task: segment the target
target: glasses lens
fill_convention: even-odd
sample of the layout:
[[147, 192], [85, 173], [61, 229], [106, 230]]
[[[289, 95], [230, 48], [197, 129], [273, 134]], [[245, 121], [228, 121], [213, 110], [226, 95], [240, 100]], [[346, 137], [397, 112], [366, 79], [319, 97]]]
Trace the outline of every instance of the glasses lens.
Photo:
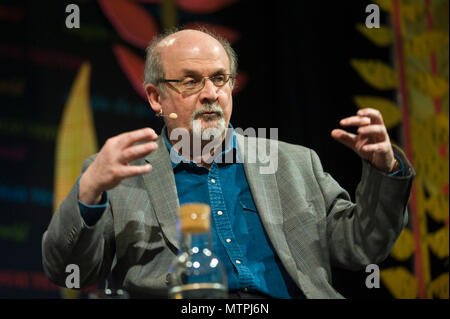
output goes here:
[[179, 88], [181, 92], [191, 94], [195, 93], [201, 90], [205, 85], [207, 79], [210, 79], [215, 86], [217, 87], [221, 87], [225, 85], [228, 81], [230, 79], [230, 75], [223, 74], [219, 74], [209, 78], [198, 79], [188, 78], [183, 79], [179, 84]]
[[217, 75], [211, 78], [211, 79], [213, 83], [215, 86], [220, 87], [224, 85], [229, 80], [229, 76], [227, 75]]
[[190, 91], [195, 90], [201, 87], [202, 85], [202, 80], [198, 80], [191, 78], [185, 78], [180, 84], [182, 90], [185, 91]]

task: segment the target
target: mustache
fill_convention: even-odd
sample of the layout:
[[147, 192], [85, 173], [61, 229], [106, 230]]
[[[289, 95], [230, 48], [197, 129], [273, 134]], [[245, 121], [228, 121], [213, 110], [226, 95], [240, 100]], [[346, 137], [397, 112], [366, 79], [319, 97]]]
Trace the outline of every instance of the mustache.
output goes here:
[[221, 118], [223, 118], [223, 112], [221, 108], [215, 103], [210, 103], [212, 104], [207, 104], [203, 107], [200, 109], [195, 111], [192, 116], [192, 119], [195, 120], [202, 115], [206, 113], [215, 113]]

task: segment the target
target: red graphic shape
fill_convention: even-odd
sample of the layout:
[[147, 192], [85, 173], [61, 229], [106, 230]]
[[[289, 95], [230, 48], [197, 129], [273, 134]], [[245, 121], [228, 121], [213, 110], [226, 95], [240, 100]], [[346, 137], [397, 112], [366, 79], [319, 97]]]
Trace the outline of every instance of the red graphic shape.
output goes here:
[[177, 3], [180, 8], [187, 12], [194, 13], [203, 14], [207, 14], [216, 12], [240, 0], [217, 0], [213, 1], [209, 0], [178, 0]]
[[246, 86], [248, 79], [248, 77], [247, 73], [243, 72], [237, 72], [236, 77], [236, 81], [233, 90], [233, 94], [237, 94], [238, 93]]
[[113, 45], [113, 51], [122, 69], [125, 73], [131, 83], [136, 91], [146, 100], [146, 95], [142, 85], [144, 79], [143, 77], [143, 73], [145, 65], [145, 61], [127, 48], [121, 45]]
[[441, 157], [446, 157], [447, 155], [447, 145], [444, 143], [440, 145], [439, 148], [439, 153]]
[[105, 14], [116, 29], [122, 38], [134, 45], [142, 49], [145, 49], [154, 36], [158, 35], [158, 27], [154, 18], [138, 5], [130, 1], [124, 0], [116, 0], [112, 1], [108, 0], [99, 0], [100, 5]]
[[188, 29], [207, 28], [206, 29], [224, 38], [230, 43], [234, 43], [238, 41], [241, 35], [238, 31], [227, 27], [215, 24], [210, 23], [196, 22], [190, 22], [185, 25], [185, 28]]
[[157, 4], [161, 3], [161, 0], [135, 0], [135, 2], [146, 3], [150, 3]]
[[23, 20], [24, 16], [24, 9], [20, 7], [14, 7], [0, 6], [0, 20], [4, 20], [9, 21], [16, 23], [17, 23]]

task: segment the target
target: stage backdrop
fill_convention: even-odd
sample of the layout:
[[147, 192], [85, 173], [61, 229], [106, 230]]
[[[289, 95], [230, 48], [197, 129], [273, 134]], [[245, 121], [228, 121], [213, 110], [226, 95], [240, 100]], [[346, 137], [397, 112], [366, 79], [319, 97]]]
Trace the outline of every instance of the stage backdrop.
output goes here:
[[[375, 2], [380, 10], [380, 28], [369, 29], [366, 25], [368, 1], [323, 1], [155, 0], [5, 1], [0, 2], [0, 162], [2, 166], [0, 179], [0, 298], [35, 298], [86, 297], [95, 287], [84, 290], [81, 294], [56, 287], [47, 280], [42, 270], [41, 239], [53, 213], [79, 175], [83, 159], [97, 151], [110, 136], [144, 127], [153, 127], [158, 133], [163, 125], [146, 102], [142, 89], [145, 48], [150, 40], [165, 28], [175, 26], [205, 26], [227, 38], [239, 55], [239, 66], [237, 84], [234, 94], [232, 125], [242, 128], [278, 128], [278, 139], [312, 148], [321, 156], [323, 167], [353, 196], [362, 171], [359, 157], [329, 137], [331, 130], [337, 127], [340, 119], [356, 112], [358, 107], [371, 106], [381, 110], [387, 122], [392, 140], [404, 148], [416, 167], [418, 175], [410, 205], [410, 225], [404, 232], [390, 257], [381, 264], [381, 287], [369, 289], [365, 286], [368, 273], [333, 269], [333, 280], [337, 289], [347, 298], [448, 298], [448, 0], [380, 0]], [[79, 29], [74, 13], [79, 10]]]

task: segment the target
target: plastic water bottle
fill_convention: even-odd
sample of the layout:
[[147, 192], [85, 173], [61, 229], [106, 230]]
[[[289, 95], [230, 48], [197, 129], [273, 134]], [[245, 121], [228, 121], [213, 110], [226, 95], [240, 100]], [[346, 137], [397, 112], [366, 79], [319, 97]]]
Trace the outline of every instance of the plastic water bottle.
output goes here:
[[180, 242], [180, 251], [175, 262], [170, 268], [169, 298], [178, 299], [223, 299], [227, 298], [227, 282], [225, 270], [222, 264], [213, 251], [212, 246], [212, 238], [210, 230], [210, 217], [211, 211], [209, 205], [193, 203], [180, 206], [179, 217], [181, 235]]

